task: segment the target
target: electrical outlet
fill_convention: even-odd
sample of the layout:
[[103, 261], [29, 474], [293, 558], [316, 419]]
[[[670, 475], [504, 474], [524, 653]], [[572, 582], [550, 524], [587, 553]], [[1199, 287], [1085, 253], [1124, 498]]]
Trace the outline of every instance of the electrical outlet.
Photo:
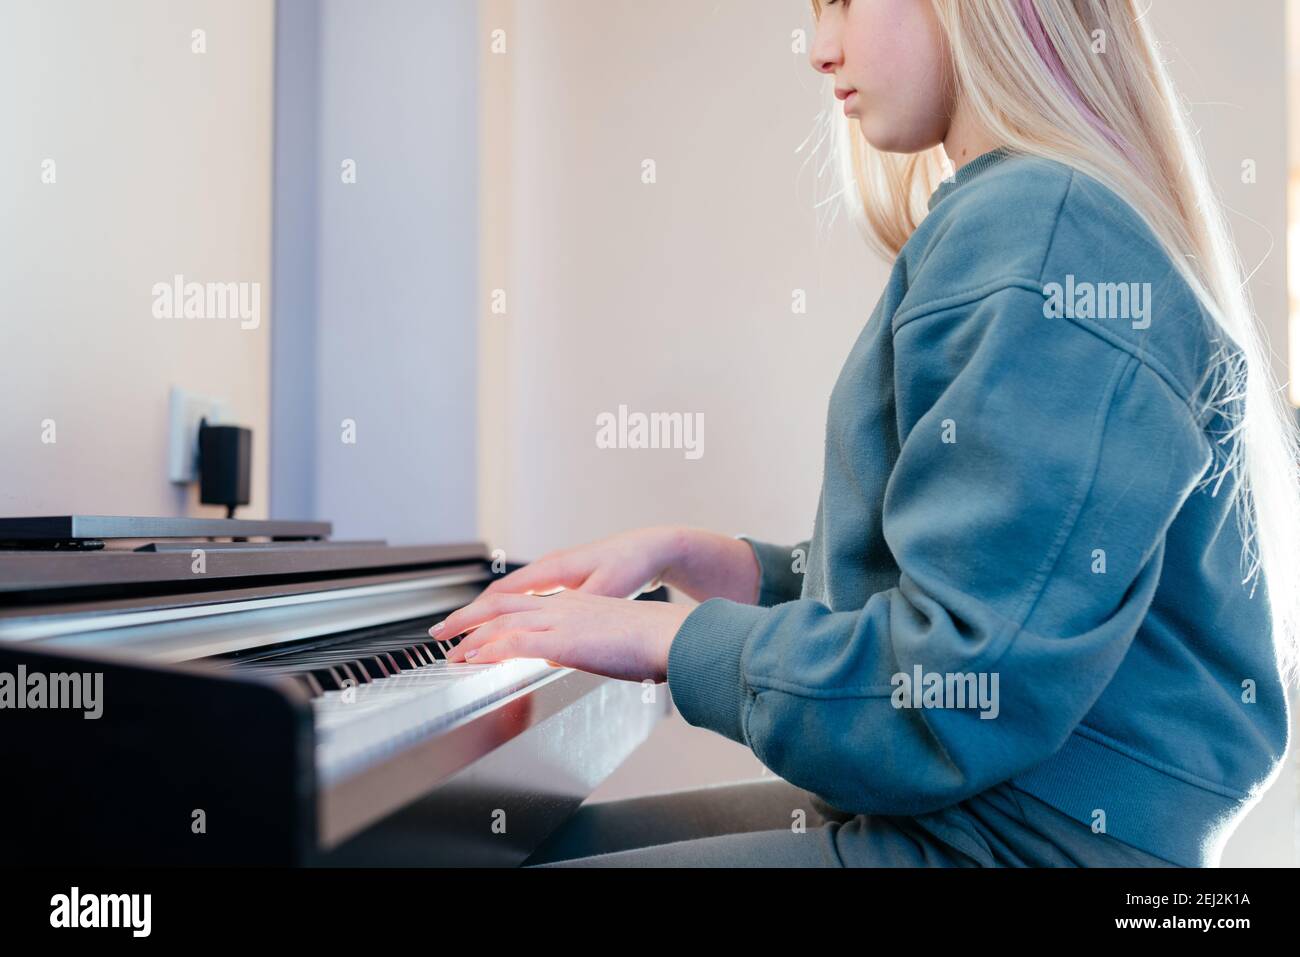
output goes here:
[[205, 419], [211, 425], [232, 424], [229, 403], [223, 399], [199, 395], [177, 387], [172, 387], [170, 399], [169, 477], [171, 483], [186, 484], [197, 481], [198, 433], [201, 421]]

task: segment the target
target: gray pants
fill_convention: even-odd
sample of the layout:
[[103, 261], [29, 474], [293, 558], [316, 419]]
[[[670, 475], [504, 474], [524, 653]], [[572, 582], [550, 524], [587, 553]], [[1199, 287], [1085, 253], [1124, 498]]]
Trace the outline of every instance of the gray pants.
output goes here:
[[951, 807], [915, 817], [842, 814], [785, 781], [776, 778], [584, 806], [528, 860], [528, 866], [743, 867], [936, 867], [1063, 866], [1141, 867], [1174, 865], [1091, 829], [1006, 783]]

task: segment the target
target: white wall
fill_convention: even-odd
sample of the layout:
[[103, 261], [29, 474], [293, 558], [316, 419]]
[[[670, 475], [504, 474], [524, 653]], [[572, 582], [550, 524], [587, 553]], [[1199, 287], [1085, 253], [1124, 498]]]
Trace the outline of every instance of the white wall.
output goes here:
[[[509, 208], [496, 196], [486, 222], [483, 293], [498, 285], [509, 291], [509, 316], [482, 315], [483, 424], [482, 527], [488, 539], [519, 558], [650, 522], [684, 522], [791, 542], [810, 535], [820, 482], [826, 401], [843, 359], [880, 293], [886, 273], [842, 220], [828, 231], [818, 229], [811, 169], [796, 152], [823, 103], [805, 54], [791, 53], [791, 31], [811, 26], [807, 6], [785, 0], [690, 0], [517, 3], [493, 0], [483, 6], [484, 31], [508, 24], [509, 54], [485, 61], [485, 183], [504, 182]], [[1277, 243], [1251, 285], [1257, 304], [1281, 351], [1285, 326], [1284, 225], [1285, 153], [1281, 3], [1257, 0], [1229, 13], [1215, 0], [1154, 0], [1155, 23], [1171, 41], [1165, 52], [1194, 103], [1214, 174], [1234, 210], [1243, 257], [1252, 267]], [[600, 794], [613, 796], [758, 773], [753, 757], [709, 734], [670, 724]], [[595, 416], [623, 404], [641, 411], [704, 412], [706, 454], [695, 462], [674, 451], [600, 451], [594, 446]], [[1294, 779], [1291, 775], [1257, 812], [1228, 859], [1287, 864], [1293, 859]], [[808, 315], [791, 315], [791, 290], [807, 289]], [[1257, 160], [1258, 183], [1240, 183], [1241, 160]], [[641, 184], [641, 162], [657, 162], [658, 184]]]
[[[275, 342], [275, 511], [281, 517], [313, 516], [333, 521], [337, 538], [385, 538], [391, 542], [465, 541], [475, 539], [477, 330], [478, 184], [477, 12], [472, 0], [281, 0], [277, 96], [276, 243], [277, 308], [285, 318]], [[343, 162], [355, 163], [355, 182], [344, 182]], [[355, 443], [345, 441], [344, 420], [355, 422]]]
[[[230, 401], [235, 421], [254, 428], [252, 505], [240, 514], [265, 515], [267, 509], [272, 5], [261, 0], [121, 0], [7, 0], [0, 17], [0, 127], [6, 131], [0, 162], [0, 514], [112, 513], [129, 514], [225, 514], [216, 507], [197, 507], [195, 493], [168, 483], [166, 430], [169, 388], [173, 383]], [[237, 320], [155, 319], [151, 286], [178, 273], [188, 280], [261, 283], [261, 327], [244, 331]], [[207, 53], [191, 53], [193, 29], [206, 30]], [[42, 184], [42, 162], [54, 159], [56, 183]], [[54, 419], [54, 444], [42, 443], [43, 420]]]
[[[515, 5], [510, 52], [492, 64], [511, 73], [509, 101], [484, 108], [512, 110], [507, 189], [514, 198], [502, 239], [506, 274], [484, 278], [508, 291], [509, 316], [482, 316], [504, 341], [484, 359], [485, 388], [496, 382], [509, 398], [507, 415], [483, 426], [484, 436], [499, 435], [509, 488], [482, 519], [493, 540], [526, 557], [561, 544], [657, 521], [691, 522], [794, 540], [810, 531], [820, 477], [821, 431], [830, 384], [886, 276], [842, 221], [824, 235], [816, 227], [813, 166], [794, 150], [809, 133], [821, 99], [805, 55], [791, 53], [791, 31], [809, 23], [800, 4], [730, 0], [719, 3], [553, 0]], [[690, 462], [678, 451], [601, 451], [594, 446], [595, 416], [621, 404], [636, 410], [702, 412], [705, 418], [705, 455]], [[657, 162], [658, 184], [642, 185], [641, 163], [647, 157]], [[791, 315], [794, 289], [807, 290], [808, 315]]]

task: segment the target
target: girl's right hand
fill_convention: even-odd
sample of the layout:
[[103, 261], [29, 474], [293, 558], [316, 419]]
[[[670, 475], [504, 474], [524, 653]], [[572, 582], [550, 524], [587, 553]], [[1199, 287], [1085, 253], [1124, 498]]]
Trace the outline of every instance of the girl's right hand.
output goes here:
[[715, 596], [753, 604], [757, 601], [759, 570], [748, 543], [710, 531], [674, 526], [659, 526], [633, 530], [591, 543], [554, 551], [493, 582], [484, 593], [546, 593], [562, 588], [597, 595], [628, 598], [666, 583], [700, 601]]

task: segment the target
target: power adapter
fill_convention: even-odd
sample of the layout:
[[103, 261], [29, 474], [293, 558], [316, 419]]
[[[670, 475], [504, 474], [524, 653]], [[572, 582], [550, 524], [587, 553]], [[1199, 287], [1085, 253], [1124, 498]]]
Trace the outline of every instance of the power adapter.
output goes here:
[[200, 501], [204, 504], [226, 505], [228, 518], [233, 517], [236, 507], [249, 504], [250, 499], [252, 430], [243, 427], [223, 425], [209, 425], [204, 418], [199, 427], [199, 457]]

